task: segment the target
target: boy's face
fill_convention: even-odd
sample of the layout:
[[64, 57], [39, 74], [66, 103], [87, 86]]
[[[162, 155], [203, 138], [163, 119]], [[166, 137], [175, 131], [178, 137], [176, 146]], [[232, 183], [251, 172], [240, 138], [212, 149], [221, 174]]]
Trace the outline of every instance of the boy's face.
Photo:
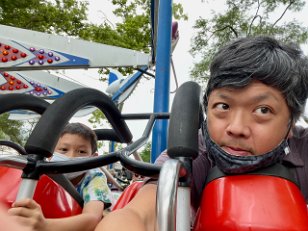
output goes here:
[[66, 133], [59, 139], [55, 149], [55, 152], [66, 155], [68, 157], [87, 157], [92, 155], [92, 150], [90, 141], [89, 141], [85, 139], [81, 136], [79, 135]]
[[258, 81], [255, 81], [244, 88], [237, 89], [225, 87], [213, 90], [209, 97], [207, 112], [207, 121], [209, 134], [214, 142], [220, 146], [223, 150], [232, 155], [241, 156], [260, 155], [270, 151], [276, 147], [287, 135], [290, 119], [290, 113], [283, 95], [276, 89], [266, 85]]

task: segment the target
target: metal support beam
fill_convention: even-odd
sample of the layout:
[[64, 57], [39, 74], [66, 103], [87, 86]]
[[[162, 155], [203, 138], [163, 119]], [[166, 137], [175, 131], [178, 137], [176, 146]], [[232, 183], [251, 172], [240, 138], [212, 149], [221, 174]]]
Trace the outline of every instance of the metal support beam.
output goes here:
[[[169, 112], [169, 103], [170, 81], [171, 41], [172, 8], [172, 0], [165, 0], [163, 1], [159, 1], [158, 26], [157, 30], [158, 32], [157, 36], [156, 69], [155, 89], [154, 98], [154, 113], [159, 112]], [[168, 124], [167, 120], [160, 120], [155, 123], [153, 131], [152, 140], [152, 152], [151, 161], [154, 162], [158, 155], [166, 148], [167, 144], [167, 128]]]

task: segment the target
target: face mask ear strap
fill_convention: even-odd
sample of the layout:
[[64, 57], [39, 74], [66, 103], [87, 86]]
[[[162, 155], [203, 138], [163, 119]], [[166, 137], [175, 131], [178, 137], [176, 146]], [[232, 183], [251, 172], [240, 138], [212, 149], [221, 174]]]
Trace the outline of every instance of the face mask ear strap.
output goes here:
[[293, 118], [291, 115], [291, 117], [288, 124], [288, 129], [286, 135], [284, 139], [287, 140], [290, 132], [292, 128], [293, 124]]
[[[285, 140], [287, 141], [288, 139], [289, 134], [291, 131], [293, 124], [293, 118], [291, 115], [291, 117], [288, 124], [288, 129], [286, 135], [284, 139]], [[284, 149], [285, 155], [288, 155], [290, 153], [290, 149], [288, 143], [288, 142], [285, 143], [287, 144], [286, 147]]]
[[206, 118], [201, 124], [201, 126], [202, 136], [205, 137], [205, 130], [206, 122]]

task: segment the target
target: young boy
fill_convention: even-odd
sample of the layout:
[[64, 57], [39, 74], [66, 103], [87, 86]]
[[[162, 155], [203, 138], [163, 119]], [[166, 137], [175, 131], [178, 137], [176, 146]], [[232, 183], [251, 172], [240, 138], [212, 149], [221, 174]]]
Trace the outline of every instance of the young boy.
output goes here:
[[[66, 218], [52, 219], [46, 219], [43, 214], [40, 206], [33, 199], [27, 199], [15, 202], [9, 210], [9, 214], [19, 223], [26, 227], [30, 227], [30, 230], [45, 231], [59, 230], [64, 231], [74, 230], [75, 231], [92, 231], [98, 223], [103, 218], [103, 210], [111, 205], [111, 193], [108, 187], [106, 177], [103, 172], [97, 169], [93, 169], [85, 172], [70, 173], [66, 175], [71, 181], [84, 200], [84, 206], [81, 214], [79, 215]], [[69, 123], [64, 129], [61, 134], [58, 142], [55, 148], [55, 153], [51, 161], [63, 160], [73, 158], [87, 158], [93, 156], [97, 156], [97, 139], [95, 133], [88, 127], [80, 123]]]
[[[308, 61], [297, 47], [284, 44], [272, 38], [263, 36], [257, 37], [241, 38], [221, 48], [215, 56], [210, 68], [210, 76], [204, 98], [204, 106], [206, 113], [206, 120], [203, 125], [204, 136], [199, 136], [199, 155], [193, 162], [191, 195], [193, 208], [198, 209], [204, 185], [209, 169], [216, 165], [227, 174], [239, 174], [255, 170], [279, 162], [293, 169], [303, 194], [308, 201], [308, 158], [306, 154], [308, 147], [308, 131], [294, 126], [304, 109], [308, 91]], [[100, 231], [118, 230], [135, 231], [144, 230], [153, 231], [155, 226], [156, 184], [146, 184], [137, 194], [133, 200], [123, 209], [111, 213], [101, 221], [95, 230]], [[157, 161], [162, 163], [168, 158], [163, 154]]]

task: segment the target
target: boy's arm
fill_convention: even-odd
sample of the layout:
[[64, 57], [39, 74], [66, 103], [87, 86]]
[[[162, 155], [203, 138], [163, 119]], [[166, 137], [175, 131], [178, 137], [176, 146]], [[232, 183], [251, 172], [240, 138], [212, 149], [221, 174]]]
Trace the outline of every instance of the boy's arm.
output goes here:
[[59, 231], [57, 230], [66, 231], [93, 231], [97, 225], [103, 217], [104, 203], [100, 201], [91, 201], [85, 204], [83, 209], [82, 214], [66, 218], [54, 219], [47, 219], [47, 227], [46, 231]]
[[12, 217], [7, 214], [7, 209], [6, 207], [2, 207], [2, 204], [0, 204], [0, 224], [1, 230], [19, 231], [31, 231], [25, 227], [18, 224]]
[[147, 184], [142, 187], [133, 199], [122, 209], [117, 210], [110, 213], [105, 217], [104, 217], [94, 231], [113, 231], [117, 230], [134, 231], [154, 231], [156, 220], [156, 192], [157, 186], [154, 184]]
[[57, 230], [66, 231], [93, 231], [95, 227], [103, 217], [103, 212], [104, 206], [103, 202], [97, 201], [93, 201], [89, 202], [85, 205], [83, 209], [82, 214], [70, 217], [65, 218], [51, 219], [46, 219], [43, 214], [40, 206], [33, 200], [29, 199], [25, 199], [14, 203], [12, 208], [9, 210], [9, 214], [14, 217], [17, 222], [33, 231], [59, 231]]

